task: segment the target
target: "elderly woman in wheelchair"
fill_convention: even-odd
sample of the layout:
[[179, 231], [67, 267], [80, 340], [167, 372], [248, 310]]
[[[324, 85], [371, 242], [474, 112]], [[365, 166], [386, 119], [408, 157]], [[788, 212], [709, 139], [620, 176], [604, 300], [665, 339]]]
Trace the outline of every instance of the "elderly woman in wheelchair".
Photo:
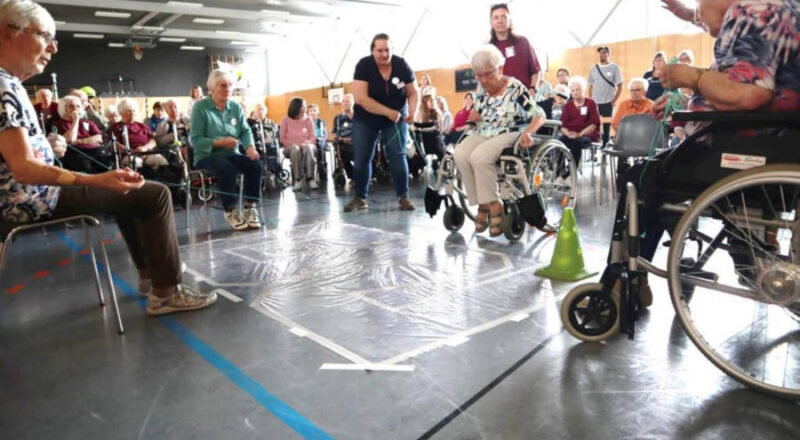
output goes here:
[[[689, 112], [675, 112], [671, 119], [687, 122], [687, 139], [678, 146], [633, 166], [625, 174], [614, 222], [607, 267], [598, 283], [585, 284], [572, 289], [562, 302], [562, 320], [569, 333], [585, 341], [601, 341], [621, 330], [632, 338], [638, 313], [650, 303], [647, 272], [666, 278], [673, 306], [679, 321], [691, 340], [710, 361], [738, 382], [768, 393], [800, 401], [800, 242], [800, 96], [800, 48], [785, 41], [798, 41], [800, 8], [796, 2], [771, 1], [764, 5], [701, 1], [697, 13], [716, 40], [714, 65], [708, 70], [677, 64], [664, 66], [659, 73], [666, 89], [691, 88], [696, 92], [688, 104]], [[656, 253], [664, 231], [671, 231], [665, 271], [656, 266], [661, 261]], [[679, 97], [673, 94], [655, 102], [655, 116], [662, 116], [666, 103]]]
[[[469, 121], [475, 125], [467, 130], [452, 155], [445, 158], [437, 180], [437, 190], [444, 179], [448, 179], [445, 202], [448, 207], [444, 220], [448, 229], [455, 231], [463, 224], [464, 214], [474, 220], [479, 233], [488, 229], [492, 237], [504, 234], [509, 240], [516, 241], [523, 235], [525, 221], [542, 229], [560, 222], [560, 214], [551, 215], [551, 220], [558, 218], [548, 226], [545, 216], [548, 209], [544, 200], [555, 198], [560, 206], [574, 206], [576, 186], [574, 180], [575, 173], [560, 172], [565, 166], [574, 172], [574, 163], [569, 152], [562, 143], [552, 138], [558, 130], [558, 121], [548, 121], [549, 136], [535, 134], [545, 123], [544, 112], [535, 104], [526, 87], [516, 80], [502, 74], [504, 58], [494, 46], [485, 45], [472, 57], [472, 66], [483, 89], [478, 95]], [[462, 208], [456, 207], [452, 195], [453, 190], [458, 193]], [[471, 213], [469, 207], [478, 204], [477, 216]], [[451, 166], [454, 160], [456, 169]]]

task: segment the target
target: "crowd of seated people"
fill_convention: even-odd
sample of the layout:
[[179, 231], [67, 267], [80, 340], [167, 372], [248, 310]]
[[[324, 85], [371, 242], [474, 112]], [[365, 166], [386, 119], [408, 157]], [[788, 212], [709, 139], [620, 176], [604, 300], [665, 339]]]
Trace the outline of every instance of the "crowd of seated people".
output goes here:
[[156, 142], [149, 126], [137, 120], [139, 109], [137, 101], [131, 98], [123, 98], [116, 104], [121, 119], [109, 128], [116, 139], [116, 149], [121, 158], [121, 165], [137, 169], [143, 166], [154, 168], [167, 165], [167, 159], [159, 154], [147, 154], [133, 158], [134, 162], [130, 162], [136, 153], [146, 153], [156, 148]]
[[318, 104], [308, 104], [307, 111], [307, 116], [311, 119], [314, 128], [315, 142], [316, 149], [315, 154], [317, 165], [318, 178], [321, 182], [327, 179], [327, 170], [328, 168], [326, 154], [328, 151], [328, 129], [325, 120], [319, 117], [320, 111]]
[[59, 100], [58, 107], [58, 118], [51, 120], [51, 130], [64, 138], [68, 148], [62, 160], [64, 166], [70, 170], [89, 173], [97, 173], [108, 170], [111, 166], [111, 153], [103, 144], [103, 133], [93, 121], [83, 119], [83, 106], [79, 98], [68, 94]]

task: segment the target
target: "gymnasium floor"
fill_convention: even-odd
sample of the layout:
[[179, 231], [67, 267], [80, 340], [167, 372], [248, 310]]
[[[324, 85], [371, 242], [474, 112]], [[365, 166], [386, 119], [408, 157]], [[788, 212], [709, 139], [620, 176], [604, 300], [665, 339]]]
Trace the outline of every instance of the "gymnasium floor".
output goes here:
[[[663, 280], [652, 281], [656, 301], [638, 322], [636, 340], [617, 337], [603, 344], [581, 344], [561, 328], [559, 301], [573, 285], [537, 278], [533, 272], [551, 257], [555, 238], [530, 229], [518, 244], [477, 234], [469, 223], [452, 235], [442, 227], [441, 212], [431, 220], [422, 208], [423, 183], [411, 186], [416, 212], [399, 212], [390, 187], [374, 186], [369, 212], [344, 214], [341, 209], [351, 195], [331, 189], [310, 193], [274, 192], [262, 206], [263, 231], [232, 234], [216, 208], [193, 208], [188, 231], [184, 210], [176, 214], [186, 281], [204, 291], [218, 291], [218, 304], [206, 310], [157, 318], [147, 317], [135, 292], [136, 275], [115, 225], [107, 223], [105, 232], [126, 332], [118, 336], [110, 307], [98, 308], [89, 264], [82, 252], [81, 234], [73, 229], [29, 234], [18, 240], [0, 286], [0, 439], [273, 439], [310, 438], [363, 439], [585, 439], [693, 439], [796, 439], [800, 430], [800, 406], [743, 388], [707, 362], [684, 334], [674, 316]], [[610, 203], [598, 205], [585, 168], [576, 212], [587, 266], [602, 271], [607, 250], [611, 219]]]

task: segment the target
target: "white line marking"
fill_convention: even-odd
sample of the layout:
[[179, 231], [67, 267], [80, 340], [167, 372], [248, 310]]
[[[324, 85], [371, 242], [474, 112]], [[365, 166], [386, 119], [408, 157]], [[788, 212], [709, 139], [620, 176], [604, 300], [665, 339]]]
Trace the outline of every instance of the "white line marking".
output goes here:
[[331, 370], [354, 371], [384, 371], [407, 372], [412, 372], [416, 369], [414, 364], [399, 365], [377, 364], [368, 363], [366, 364], [348, 364], [326, 363], [320, 367], [320, 370]]
[[217, 284], [213, 281], [207, 277], [192, 269], [188, 267], [187, 267], [185, 271], [185, 273], [192, 275], [192, 277], [196, 279], [196, 280], [203, 281], [209, 284], [214, 288]]
[[241, 302], [244, 300], [243, 299], [231, 293], [226, 290], [219, 288], [215, 289], [215, 291], [217, 294], [226, 298], [235, 303]]
[[460, 345], [470, 340], [470, 338], [466, 337], [451, 337], [446, 340], [445, 341], [446, 345], [453, 347], [459, 346]]
[[373, 364], [371, 362], [354, 353], [326, 338], [306, 328], [279, 314], [266, 309], [265, 307], [257, 303], [253, 303], [250, 307], [262, 314], [281, 323], [290, 328], [294, 328], [307, 332], [306, 337], [311, 340], [355, 364]]
[[223, 252], [236, 257], [246, 260], [255, 264], [264, 264], [264, 261], [260, 261], [245, 255], [240, 254], [236, 252], [229, 250], [224, 250]]
[[296, 327], [294, 327], [289, 329], [289, 332], [294, 334], [299, 337], [305, 337], [308, 335], [308, 331], [304, 329]]
[[510, 321], [516, 322], [520, 322], [530, 317], [530, 314], [524, 313], [518, 313], [510, 318]]

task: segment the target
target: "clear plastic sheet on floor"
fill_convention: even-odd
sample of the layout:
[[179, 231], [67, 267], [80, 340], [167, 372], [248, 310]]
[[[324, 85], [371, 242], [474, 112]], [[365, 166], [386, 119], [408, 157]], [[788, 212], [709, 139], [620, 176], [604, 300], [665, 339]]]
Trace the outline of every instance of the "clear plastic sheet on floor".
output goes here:
[[458, 240], [445, 240], [441, 234], [426, 234], [426, 228], [415, 229], [408, 235], [345, 224], [322, 222], [288, 229], [249, 234], [182, 247], [183, 257], [191, 270], [220, 287], [241, 297], [254, 308], [286, 325], [302, 327], [371, 362], [382, 362], [481, 327], [490, 328], [546, 305], [553, 307], [553, 297], [548, 282], [533, 275], [539, 262], [529, 259], [513, 260], [501, 252], [483, 250]]

